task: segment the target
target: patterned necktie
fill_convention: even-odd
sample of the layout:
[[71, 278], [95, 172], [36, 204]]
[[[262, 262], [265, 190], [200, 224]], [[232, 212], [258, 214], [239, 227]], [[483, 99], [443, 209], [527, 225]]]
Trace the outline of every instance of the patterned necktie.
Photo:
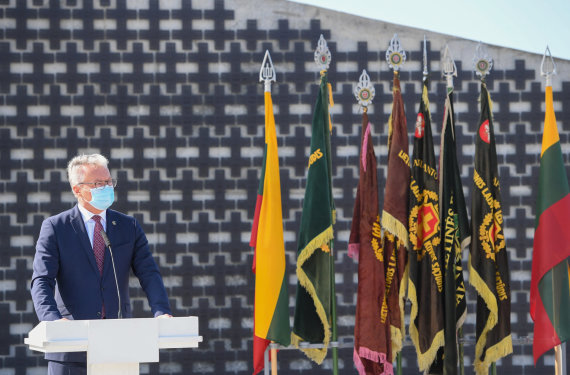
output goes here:
[[93, 249], [98, 268], [102, 276], [104, 258], [104, 254], [105, 244], [101, 232], [103, 229], [101, 222], [101, 217], [95, 214], [92, 218], [95, 222], [95, 227], [93, 237]]

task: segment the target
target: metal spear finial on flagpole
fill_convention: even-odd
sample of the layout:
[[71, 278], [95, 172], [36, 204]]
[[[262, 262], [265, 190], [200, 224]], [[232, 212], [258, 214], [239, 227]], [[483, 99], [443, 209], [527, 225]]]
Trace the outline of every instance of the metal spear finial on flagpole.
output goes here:
[[389, 67], [393, 69], [396, 74], [402, 65], [406, 62], [406, 53], [403, 49], [400, 41], [397, 34], [394, 35], [390, 42], [388, 50], [386, 52], [386, 60], [389, 66]]
[[480, 76], [482, 81], [484, 81], [486, 75], [488, 75], [493, 66], [493, 61], [491, 57], [489, 57], [488, 53], [484, 45], [480, 41], [476, 48], [475, 54], [473, 60], [473, 64], [476, 75]]
[[276, 82], [276, 74], [274, 68], [269, 51], [267, 49], [260, 69], [259, 77], [259, 81], [265, 83], [265, 92], [271, 92], [271, 81]]
[[428, 78], [429, 73], [428, 71], [427, 52], [427, 44], [426, 37], [424, 34], [423, 49], [423, 81], [426, 81]]
[[319, 66], [321, 71], [325, 71], [329, 68], [332, 57], [329, 49], [327, 43], [322, 34], [321, 34], [318, 42], [317, 47], [314, 53], [314, 59], [315, 63]]
[[447, 84], [447, 88], [453, 88], [453, 76], [457, 77], [457, 68], [455, 63], [452, 57], [447, 44], [446, 44], [443, 56], [443, 67], [442, 71], [445, 78], [446, 76]]
[[367, 112], [367, 107], [372, 101], [375, 95], [375, 91], [374, 86], [370, 83], [370, 78], [365, 69], [363, 69], [361, 76], [360, 74], [359, 82], [354, 88], [353, 92], [357, 101], [363, 109], [364, 112]]
[[552, 86], [552, 75], [557, 74], [556, 65], [549, 49], [548, 44], [542, 59], [541, 68], [541, 75], [545, 77], [546, 82], [546, 86]]

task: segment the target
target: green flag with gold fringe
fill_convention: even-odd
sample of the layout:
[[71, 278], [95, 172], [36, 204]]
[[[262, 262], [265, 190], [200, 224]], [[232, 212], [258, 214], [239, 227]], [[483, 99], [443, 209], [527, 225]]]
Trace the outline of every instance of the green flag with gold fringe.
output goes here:
[[471, 213], [471, 244], [469, 260], [469, 268], [470, 282], [477, 291], [476, 341], [474, 366], [477, 374], [488, 374], [489, 364], [513, 352], [510, 325], [510, 307], [511, 303], [508, 258], [505, 242], [503, 216], [502, 212], [495, 140], [490, 98], [485, 83], [481, 83], [481, 116], [476, 134]]
[[410, 337], [416, 349], [419, 367], [420, 371], [427, 371], [435, 360], [439, 350], [444, 344], [444, 323], [442, 311], [444, 306], [443, 299], [443, 283], [440, 224], [439, 219], [439, 198], [437, 168], [437, 162], [435, 156], [431, 128], [431, 115], [429, 110], [428, 83], [426, 78], [423, 84], [422, 96], [415, 126], [413, 155], [411, 165], [410, 202], [409, 230], [410, 234], [408, 298], [411, 302], [411, 308], [409, 328]]
[[324, 70], [321, 74], [321, 82], [314, 112], [306, 188], [299, 234], [296, 271], [298, 279], [293, 329], [291, 336], [292, 344], [299, 348], [300, 342], [321, 343], [325, 347], [313, 349], [301, 349], [309, 358], [320, 364], [325, 358], [331, 337], [331, 323], [334, 298], [334, 261], [332, 251], [334, 211], [331, 182], [331, 156], [330, 135], [331, 127], [328, 107], [330, 86], [327, 79], [327, 74]]

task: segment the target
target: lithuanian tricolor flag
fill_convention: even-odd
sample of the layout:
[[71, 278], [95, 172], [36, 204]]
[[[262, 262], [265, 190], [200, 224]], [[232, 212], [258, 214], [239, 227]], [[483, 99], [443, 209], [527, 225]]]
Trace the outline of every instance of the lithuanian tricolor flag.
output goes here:
[[570, 224], [570, 191], [565, 170], [553, 106], [552, 86], [546, 86], [546, 110], [540, 164], [539, 183], [536, 214], [536, 224], [533, 253], [530, 300], [530, 314], [535, 324], [534, 329], [533, 355], [535, 363], [542, 354], [570, 338], [570, 287], [569, 282], [570, 232], [568, 228]]
[[290, 345], [290, 331], [288, 298], [284, 243], [278, 150], [271, 95], [270, 91], [265, 93], [265, 150], [250, 244], [255, 249], [252, 269], [256, 276], [255, 288], [253, 361], [255, 374], [262, 370], [264, 366], [264, 353], [271, 340], [286, 346]]

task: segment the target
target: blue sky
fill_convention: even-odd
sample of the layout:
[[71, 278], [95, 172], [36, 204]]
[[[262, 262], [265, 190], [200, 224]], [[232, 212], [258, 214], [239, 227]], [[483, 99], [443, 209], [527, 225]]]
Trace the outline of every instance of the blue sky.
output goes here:
[[554, 58], [570, 59], [570, 0], [434, 0], [360, 0], [356, 1], [338, 0], [292, 0], [294, 1], [398, 24], [456, 36], [494, 45], [502, 46], [535, 53], [544, 54], [547, 43]]

